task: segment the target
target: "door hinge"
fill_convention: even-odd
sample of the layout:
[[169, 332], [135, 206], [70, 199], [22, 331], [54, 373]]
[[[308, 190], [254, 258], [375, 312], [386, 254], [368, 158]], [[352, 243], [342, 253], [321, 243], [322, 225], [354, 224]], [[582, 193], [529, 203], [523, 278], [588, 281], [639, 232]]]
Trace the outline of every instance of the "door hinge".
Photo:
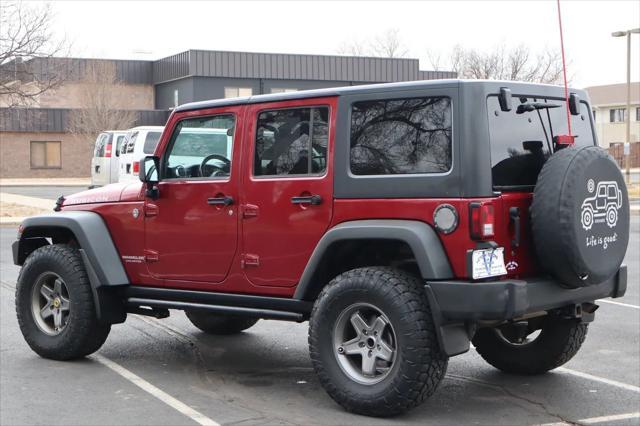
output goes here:
[[259, 207], [255, 205], [249, 204], [244, 204], [242, 207], [242, 212], [243, 218], [248, 218], [257, 217], [259, 213]]
[[259, 266], [260, 262], [259, 261], [259, 256], [254, 254], [242, 254], [241, 259], [241, 268], [251, 267], [255, 267]]
[[158, 252], [153, 250], [145, 249], [144, 252], [144, 258], [146, 262], [155, 262], [159, 261], [159, 254]]

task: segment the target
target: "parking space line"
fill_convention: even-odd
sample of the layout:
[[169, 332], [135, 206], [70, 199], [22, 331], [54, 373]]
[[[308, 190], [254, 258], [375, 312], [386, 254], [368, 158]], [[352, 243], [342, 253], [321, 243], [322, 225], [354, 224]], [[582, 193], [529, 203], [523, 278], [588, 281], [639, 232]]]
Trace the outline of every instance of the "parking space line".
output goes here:
[[218, 423], [180, 401], [153, 385], [122, 366], [99, 354], [95, 354], [90, 357], [102, 364], [151, 395], [163, 402], [172, 408], [190, 418], [199, 424], [205, 426], [220, 426]]
[[597, 301], [599, 302], [626, 307], [636, 309], [640, 309], [640, 306], [629, 304], [607, 300], [605, 300], [601, 299]]
[[597, 417], [583, 419], [579, 420], [578, 423], [585, 424], [593, 424], [609, 422], [615, 421], [632, 419], [636, 418], [640, 418], [640, 412], [634, 412], [630, 413]]
[[574, 370], [564, 367], [560, 367], [552, 371], [554, 371], [569, 374], [578, 377], [586, 379], [603, 383], [608, 385], [617, 387], [634, 392], [640, 393], [640, 387], [628, 384], [605, 378]]

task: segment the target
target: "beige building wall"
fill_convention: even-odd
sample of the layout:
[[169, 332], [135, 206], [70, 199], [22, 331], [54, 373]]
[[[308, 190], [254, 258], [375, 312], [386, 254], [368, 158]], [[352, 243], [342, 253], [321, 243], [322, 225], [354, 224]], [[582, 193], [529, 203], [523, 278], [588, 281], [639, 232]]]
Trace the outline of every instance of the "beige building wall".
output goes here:
[[[595, 113], [595, 127], [600, 147], [607, 148], [613, 144], [626, 142], [626, 122], [610, 122], [610, 109], [626, 108], [626, 104], [620, 105], [592, 106]], [[631, 142], [636, 142], [640, 141], [640, 121], [636, 121], [636, 108], [640, 107], [640, 104], [632, 104], [631, 107], [630, 126]]]
[[[36, 133], [0, 132], [0, 176], [4, 178], [51, 178], [90, 177], [91, 158], [93, 154], [93, 140], [91, 140], [66, 133]], [[31, 158], [31, 141], [45, 141], [60, 142], [61, 163], [59, 168], [33, 168]]]
[[[54, 89], [49, 90], [35, 98], [32, 103], [26, 106], [40, 108], [68, 108], [73, 109], [86, 107], [87, 92], [89, 93], [90, 85], [80, 82], [68, 82]], [[113, 85], [110, 89], [111, 100], [113, 105], [109, 105], [115, 109], [154, 110], [154, 89], [153, 85], [134, 84], [121, 84]], [[0, 96], [0, 107], [8, 107], [11, 100], [7, 97]]]

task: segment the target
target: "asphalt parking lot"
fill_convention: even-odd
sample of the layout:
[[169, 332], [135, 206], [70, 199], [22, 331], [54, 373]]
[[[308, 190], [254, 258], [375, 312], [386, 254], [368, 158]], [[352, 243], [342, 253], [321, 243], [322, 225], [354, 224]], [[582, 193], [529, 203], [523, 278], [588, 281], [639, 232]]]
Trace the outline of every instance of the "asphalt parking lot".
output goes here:
[[307, 351], [307, 324], [262, 321], [242, 335], [227, 337], [207, 336], [192, 326], [181, 312], [173, 311], [170, 318], [159, 320], [131, 315], [125, 324], [114, 326], [109, 338], [98, 354], [77, 362], [55, 362], [40, 358], [31, 351], [22, 338], [16, 321], [13, 300], [18, 268], [12, 264], [10, 245], [16, 234], [16, 227], [0, 227], [0, 326], [0, 424], [82, 425], [303, 424], [422, 424], [479, 425], [590, 424], [637, 425], [640, 419], [640, 216], [635, 215], [626, 263], [629, 267], [629, 288], [624, 298], [602, 303], [581, 352], [563, 368], [539, 377], [510, 376], [499, 372], [488, 365], [473, 351], [451, 359], [447, 375], [436, 394], [423, 405], [403, 416], [392, 419], [372, 419], [346, 413], [324, 393], [314, 375]]

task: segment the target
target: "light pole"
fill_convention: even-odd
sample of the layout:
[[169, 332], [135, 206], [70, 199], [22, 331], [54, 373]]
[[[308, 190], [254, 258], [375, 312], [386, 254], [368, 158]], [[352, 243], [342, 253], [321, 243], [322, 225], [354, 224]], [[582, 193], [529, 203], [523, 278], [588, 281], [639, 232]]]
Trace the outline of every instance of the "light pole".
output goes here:
[[630, 130], [631, 112], [630, 108], [631, 98], [631, 34], [636, 33], [634, 34], [640, 33], [640, 27], [625, 31], [617, 31], [612, 33], [612, 37], [627, 37], [627, 103], [624, 115], [626, 126], [626, 142], [628, 150], [625, 156], [625, 165], [626, 171], [625, 171], [627, 183], [630, 183], [630, 161], [631, 143]]

